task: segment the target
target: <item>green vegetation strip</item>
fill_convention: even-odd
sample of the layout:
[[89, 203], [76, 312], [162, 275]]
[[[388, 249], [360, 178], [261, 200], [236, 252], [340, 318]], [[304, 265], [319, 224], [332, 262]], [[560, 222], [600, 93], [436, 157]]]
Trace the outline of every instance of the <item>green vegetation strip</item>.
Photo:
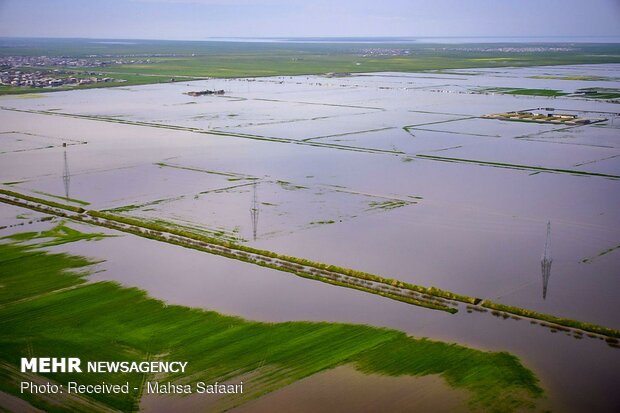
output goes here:
[[317, 269], [340, 274], [360, 279], [384, 284], [395, 287], [402, 288], [424, 294], [472, 304], [476, 304], [480, 299], [465, 296], [442, 290], [434, 287], [425, 287], [407, 283], [398, 280], [377, 276], [377, 275], [355, 270], [317, 262], [302, 258], [289, 256], [276, 253], [271, 251], [263, 250], [218, 239], [202, 236], [189, 232], [173, 228], [169, 228], [153, 222], [130, 218], [97, 211], [88, 211], [88, 215], [138, 227], [149, 229], [156, 232], [151, 234], [165, 241], [169, 241], [156, 233], [158, 232], [165, 232], [183, 237], [240, 251], [280, 260], [303, 266], [311, 267]]
[[484, 307], [495, 310], [513, 314], [529, 318], [545, 321], [567, 327], [574, 328], [608, 337], [620, 338], [620, 331], [613, 329], [593, 324], [541, 313], [530, 310], [520, 308], [497, 303], [485, 299], [481, 304]]
[[60, 196], [41, 191], [37, 191], [33, 190], [32, 192], [45, 196], [47, 196], [66, 201], [79, 204], [79, 205], [86, 206], [90, 205], [90, 203], [85, 201], [73, 198], [62, 196]]
[[558, 90], [548, 89], [539, 89], [517, 88], [486, 88], [479, 91], [483, 92], [498, 93], [516, 95], [539, 96], [557, 97], [564, 96], [568, 95], [569, 93]]
[[34, 238], [50, 239], [46, 241], [39, 242], [39, 247], [49, 247], [82, 240], [98, 240], [107, 237], [112, 237], [111, 235], [107, 235], [96, 233], [84, 233], [69, 227], [64, 222], [48, 230], [37, 232], [28, 232], [13, 234], [0, 238], [0, 240], [24, 241], [28, 241]]
[[[372, 274], [315, 262], [301, 258], [287, 256], [238, 244], [225, 240], [191, 232], [177, 226], [163, 225], [159, 222], [125, 217], [99, 211], [89, 211], [85, 214], [71, 216], [61, 211], [47, 208], [43, 205], [20, 202], [13, 192], [12, 199], [0, 198], [0, 201], [36, 210], [45, 213], [49, 213], [82, 221], [189, 248], [195, 249], [294, 274], [303, 277], [372, 293], [422, 307], [454, 313], [458, 310], [443, 303], [433, 300], [433, 297], [441, 297], [469, 303], [477, 303], [480, 299], [463, 296], [438, 289], [419, 286], [377, 276]], [[429, 297], [415, 297], [414, 294], [403, 295], [403, 289], [423, 294]], [[27, 196], [24, 200], [36, 202], [37, 198]], [[372, 282], [383, 284], [377, 288]], [[350, 277], [346, 280], [343, 276]]]
[[573, 96], [582, 97], [593, 99], [598, 99], [611, 100], [620, 98], [620, 88], [611, 88], [596, 87], [592, 88], [585, 88], [579, 89], [575, 92]]
[[538, 75], [536, 76], [530, 76], [530, 78], [535, 79], [544, 79], [567, 80], [572, 80], [593, 81], [616, 81], [620, 79], [609, 77], [601, 76], [579, 75], [570, 76], [550, 75]]
[[[431, 309], [445, 311], [451, 313], [457, 313], [457, 309], [440, 302], [434, 301], [432, 297], [441, 297], [471, 303], [476, 303], [479, 299], [462, 296], [435, 288], [423, 287], [358, 271], [312, 261], [301, 258], [288, 256], [233, 243], [228, 241], [191, 232], [175, 227], [164, 226], [159, 223], [114, 215], [105, 212], [95, 211], [87, 211], [91, 217], [104, 219], [108, 222], [97, 221], [93, 222], [98, 225], [169, 243], [203, 251], [281, 271], [288, 272], [306, 278], [380, 295], [392, 299]], [[402, 290], [408, 290], [429, 296], [421, 298], [403, 295]], [[109, 224], [115, 222], [125, 225], [123, 226]], [[168, 237], [164, 233], [170, 234], [177, 237]], [[381, 284], [378, 288], [371, 283]]]
[[616, 250], [620, 249], [620, 245], [619, 245], [612, 247], [599, 253], [595, 256], [583, 259], [579, 262], [589, 264], [595, 259], [599, 257], [601, 257], [610, 253]]
[[28, 201], [66, 210], [78, 213], [82, 213], [86, 211], [83, 208], [79, 207], [72, 206], [51, 201], [40, 198], [30, 196], [8, 190], [0, 189], [0, 194]]
[[[459, 310], [448, 305], [440, 299], [463, 302], [467, 304], [478, 305], [516, 315], [548, 322], [567, 327], [594, 333], [614, 339], [620, 338], [620, 331], [588, 323], [554, 316], [516, 307], [509, 306], [478, 298], [461, 295], [433, 287], [425, 287], [360, 271], [317, 262], [301, 258], [288, 256], [190, 232], [174, 227], [163, 226], [159, 223], [120, 216], [98, 211], [88, 211], [86, 215], [79, 215], [69, 217], [82, 221], [185, 247], [191, 248], [266, 267], [294, 274], [302, 277], [371, 293], [422, 307], [454, 313]], [[422, 294], [428, 297], [419, 297], [403, 295], [403, 290]], [[21, 206], [31, 207], [30, 203], [26, 205], [15, 203]], [[43, 212], [55, 212], [42, 209]], [[115, 222], [123, 225], [110, 224]], [[433, 300], [434, 296], [440, 300]], [[164, 235], [169, 233], [172, 237]], [[371, 284], [376, 282], [379, 286]]]
[[515, 164], [486, 161], [466, 159], [461, 158], [445, 157], [419, 154], [415, 157], [425, 159], [449, 162], [466, 163], [488, 166], [507, 168], [538, 171], [542, 172], [563, 173], [577, 175], [602, 177], [616, 179], [620, 179], [620, 176], [615, 175], [583, 171], [551, 168], [540, 167], [534, 166]]
[[[0, 289], [0, 331], [0, 390], [25, 400], [35, 407], [52, 412], [72, 410], [76, 406], [69, 396], [63, 395], [53, 402], [39, 394], [20, 394], [15, 369], [7, 369], [2, 366], [17, 366], [21, 357], [78, 357], [84, 361], [107, 360], [112, 361], [179, 360], [189, 362], [186, 373], [159, 376], [158, 381], [172, 381], [178, 383], [244, 381], [244, 394], [228, 396], [217, 403], [216, 412], [228, 409], [321, 371], [345, 364], [352, 364], [363, 372], [399, 376], [439, 375], [452, 387], [469, 391], [469, 407], [490, 412], [508, 412], [532, 408], [543, 392], [535, 375], [510, 354], [481, 351], [457, 345], [409, 337], [404, 332], [367, 326], [332, 323], [301, 322], [267, 323], [249, 321], [212, 312], [167, 304], [149, 297], [141, 290], [123, 287], [111, 282], [86, 283], [87, 267], [92, 262], [80, 257], [43, 251], [34, 243], [42, 235], [31, 233], [0, 243], [0, 281], [5, 288]], [[142, 386], [145, 380], [154, 380], [141, 374], [103, 374], [49, 373], [45, 378], [63, 384], [70, 381], [86, 384], [129, 382], [130, 388]], [[127, 411], [139, 410], [140, 392], [128, 394], [92, 394], [84, 398], [94, 400], [90, 411], [104, 410], [101, 406]], [[60, 239], [68, 235], [60, 231], [56, 236]]]

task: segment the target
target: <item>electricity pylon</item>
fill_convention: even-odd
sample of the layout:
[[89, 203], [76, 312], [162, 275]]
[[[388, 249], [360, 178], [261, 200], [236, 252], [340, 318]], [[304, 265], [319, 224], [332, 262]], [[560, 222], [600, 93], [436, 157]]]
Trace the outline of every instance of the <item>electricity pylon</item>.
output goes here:
[[548, 283], [550, 276], [551, 266], [552, 262], [551, 251], [551, 238], [550, 240], [551, 232], [551, 225], [549, 220], [547, 227], [547, 236], [546, 240], [545, 247], [541, 260], [541, 265], [543, 284], [543, 299], [546, 299]]
[[64, 161], [63, 180], [65, 192], [65, 198], [69, 198], [70, 178], [70, 174], [69, 170], [67, 156], [67, 152], [65, 148], [64, 155]]
[[252, 222], [253, 230], [253, 240], [257, 240], [257, 233], [259, 213], [257, 193], [257, 183], [254, 183], [253, 188], [253, 197], [252, 206], [250, 210]]

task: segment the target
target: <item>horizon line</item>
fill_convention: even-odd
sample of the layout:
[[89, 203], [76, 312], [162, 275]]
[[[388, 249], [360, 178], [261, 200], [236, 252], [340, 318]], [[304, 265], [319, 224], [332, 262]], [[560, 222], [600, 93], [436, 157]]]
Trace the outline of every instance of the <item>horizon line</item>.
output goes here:
[[[122, 41], [160, 41], [177, 42], [181, 41], [194, 42], [212, 42], [216, 41], [229, 42], [244, 42], [280, 41], [293, 43], [297, 41], [309, 43], [322, 43], [328, 41], [343, 43], [350, 41], [354, 43], [365, 43], [360, 40], [376, 43], [377, 40], [414, 42], [420, 40], [420, 44], [426, 39], [532, 39], [614, 39], [613, 43], [620, 43], [620, 35], [518, 35], [504, 35], [438, 36], [399, 36], [395, 35], [383, 36], [264, 36], [211, 36], [200, 39], [178, 38], [180, 39], [162, 38], [113, 37], [90, 37], [68, 36], [20, 36], [0, 35], [0, 39], [68, 40], [99, 40]], [[578, 43], [577, 41], [565, 40], [557, 43]], [[513, 41], [508, 41], [505, 43], [520, 43]], [[540, 41], [535, 41], [531, 43], [540, 43]]]

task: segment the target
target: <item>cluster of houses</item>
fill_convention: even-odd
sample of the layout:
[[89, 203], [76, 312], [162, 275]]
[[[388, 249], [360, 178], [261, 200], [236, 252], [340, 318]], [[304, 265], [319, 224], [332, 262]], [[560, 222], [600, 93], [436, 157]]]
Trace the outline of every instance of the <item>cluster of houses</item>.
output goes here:
[[364, 57], [379, 56], [408, 56], [412, 53], [410, 49], [392, 48], [366, 48], [361, 50], [357, 51], [357, 55]]
[[117, 58], [104, 60], [91, 56], [84, 58], [61, 56], [0, 56], [0, 85], [4, 86], [31, 87], [57, 87], [67, 85], [77, 86], [103, 82], [119, 81], [109, 77], [100, 77], [102, 73], [88, 72], [80, 72], [83, 76], [77, 77], [74, 68], [102, 67], [110, 65], [131, 64], [145, 64], [152, 63], [152, 59], [129, 59]]
[[[551, 112], [553, 109], [548, 108], [543, 111], [518, 111], [484, 115], [483, 118], [497, 119], [504, 120], [521, 121], [543, 123], [554, 123], [572, 125], [580, 125], [592, 123], [593, 119], [584, 118], [574, 114], [556, 113]], [[595, 121], [600, 121], [603, 119], [598, 119]]]
[[0, 71], [0, 85], [6, 86], [25, 87], [58, 87], [66, 85], [83, 85], [102, 82], [111, 82], [116, 80], [109, 77], [90, 77], [82, 78], [74, 77], [61, 73], [56, 73], [53, 71], [37, 71], [29, 72], [17, 70]]
[[152, 63], [151, 59], [128, 59], [111, 56], [107, 59], [93, 58], [96, 56], [92, 55], [87, 58], [83, 58], [62, 56], [0, 56], [0, 67], [15, 68], [22, 67], [78, 67], [82, 68], [91, 67], [102, 67], [111, 65], [132, 64], [147, 64]]

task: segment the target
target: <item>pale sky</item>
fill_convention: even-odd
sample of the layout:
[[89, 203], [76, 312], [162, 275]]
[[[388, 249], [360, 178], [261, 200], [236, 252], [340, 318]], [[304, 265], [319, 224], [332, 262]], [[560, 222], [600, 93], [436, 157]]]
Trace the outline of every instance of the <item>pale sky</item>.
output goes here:
[[620, 0], [438, 0], [428, 1], [406, 0], [264, 0], [100, 0], [94, 1], [66, 0], [0, 0], [0, 37], [63, 37], [141, 39], [176, 39], [199, 40], [214, 37], [282, 37], [393, 36], [412, 37], [431, 36], [620, 36]]

